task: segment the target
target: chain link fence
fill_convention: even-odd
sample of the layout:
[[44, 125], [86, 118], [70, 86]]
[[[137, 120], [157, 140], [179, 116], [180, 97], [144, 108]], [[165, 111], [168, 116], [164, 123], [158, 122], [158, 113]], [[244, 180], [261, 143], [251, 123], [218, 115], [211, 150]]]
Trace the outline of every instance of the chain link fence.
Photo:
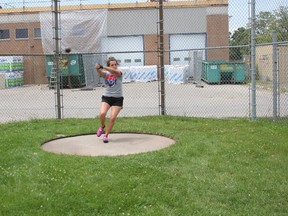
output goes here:
[[103, 88], [103, 81], [95, 70], [95, 63], [105, 64], [108, 57], [113, 56], [118, 59], [123, 75], [124, 107], [119, 116], [175, 115], [179, 116], [224, 118], [239, 117], [253, 118], [257, 117], [288, 118], [288, 66], [287, 62], [288, 48], [288, 25], [286, 20], [288, 15], [288, 1], [272, 0], [264, 4], [251, 0], [243, 2], [223, 0], [157, 1], [129, 1], [55, 0], [49, 1], [15, 0], [4, 2], [0, 4], [0, 122], [4, 122], [43, 118], [92, 118], [98, 116]]

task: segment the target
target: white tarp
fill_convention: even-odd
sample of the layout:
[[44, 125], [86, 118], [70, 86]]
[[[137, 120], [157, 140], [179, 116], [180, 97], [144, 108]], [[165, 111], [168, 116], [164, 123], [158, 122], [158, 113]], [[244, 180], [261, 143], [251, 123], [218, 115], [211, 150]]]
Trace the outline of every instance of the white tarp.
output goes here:
[[176, 66], [172, 65], [168, 67], [168, 71], [166, 75], [167, 77], [168, 83], [177, 84], [184, 84], [188, 82], [189, 72], [189, 67], [188, 65], [182, 66]]
[[[127, 83], [128, 82], [147, 82], [154, 81], [158, 80], [157, 73], [157, 65], [152, 65], [148, 66], [137, 66], [119, 67], [119, 70], [121, 70], [123, 74], [123, 82]], [[165, 65], [164, 67], [165, 79], [168, 83], [175, 84], [185, 84], [188, 82], [189, 72], [189, 65], [178, 66], [172, 65]]]
[[[99, 10], [90, 10], [68, 11], [61, 11], [59, 18], [59, 29], [60, 47], [62, 52], [64, 52], [65, 48], [71, 48], [71, 53], [90, 53], [101, 52], [101, 38], [107, 36], [107, 17], [108, 9], [101, 9]], [[55, 25], [54, 20], [54, 14], [51, 12], [40, 12], [41, 35], [43, 50], [45, 54], [53, 54], [54, 49], [54, 29]]]

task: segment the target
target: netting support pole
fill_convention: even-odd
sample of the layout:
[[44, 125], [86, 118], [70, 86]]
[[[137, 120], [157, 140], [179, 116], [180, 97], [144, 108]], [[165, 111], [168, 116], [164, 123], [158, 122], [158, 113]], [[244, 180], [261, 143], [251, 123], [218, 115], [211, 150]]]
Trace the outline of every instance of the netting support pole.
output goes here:
[[251, 0], [251, 81], [252, 85], [251, 100], [251, 107], [252, 105], [251, 112], [251, 120], [255, 121], [256, 119], [256, 58], [255, 60], [256, 52], [256, 35], [255, 31], [256, 25], [255, 6], [255, 0]]
[[274, 30], [272, 34], [273, 42], [273, 77], [273, 119], [276, 120], [279, 114], [278, 113], [278, 83], [277, 64], [278, 66], [277, 59], [277, 34]]
[[160, 76], [160, 99], [161, 115], [165, 115], [166, 114], [165, 99], [165, 85], [164, 66], [164, 27], [163, 4], [163, 0], [159, 0], [159, 35], [159, 56]]
[[59, 17], [58, 2], [60, 2], [60, 0], [54, 0], [54, 27], [55, 39], [54, 37], [55, 43], [55, 53], [56, 79], [56, 102], [57, 114], [57, 118], [60, 119], [62, 118], [61, 107], [62, 107], [61, 102], [60, 83], [60, 69], [59, 64], [60, 60], [59, 56], [60, 52], [59, 47], [60, 40], [59, 35]]

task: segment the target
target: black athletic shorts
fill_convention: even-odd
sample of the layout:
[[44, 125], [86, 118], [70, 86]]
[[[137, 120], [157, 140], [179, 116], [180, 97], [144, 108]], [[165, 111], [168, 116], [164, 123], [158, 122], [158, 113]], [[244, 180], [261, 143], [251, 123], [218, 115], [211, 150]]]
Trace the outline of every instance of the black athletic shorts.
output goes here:
[[123, 107], [123, 102], [124, 98], [122, 97], [108, 97], [103, 95], [102, 98], [102, 102], [106, 102], [107, 103], [111, 106], [118, 106]]

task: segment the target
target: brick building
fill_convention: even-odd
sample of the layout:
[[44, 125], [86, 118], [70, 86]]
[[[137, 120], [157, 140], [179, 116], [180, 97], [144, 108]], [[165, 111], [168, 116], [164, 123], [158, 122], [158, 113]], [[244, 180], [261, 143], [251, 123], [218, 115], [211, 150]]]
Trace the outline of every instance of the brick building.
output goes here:
[[[189, 61], [188, 52], [184, 49], [204, 49], [204, 54], [203, 58], [210, 60], [229, 60], [229, 51], [227, 48], [219, 49], [205, 49], [209, 47], [225, 47], [229, 45], [228, 5], [228, 0], [204, 0], [202, 1], [178, 1], [164, 2], [164, 34], [165, 64], [185, 64]], [[107, 36], [102, 44], [101, 49], [103, 53], [119, 53], [114, 55], [123, 63], [129, 65], [154, 65], [158, 63], [158, 53], [154, 51], [158, 49], [158, 6], [158, 2], [147, 2], [145, 3], [137, 3], [121, 4], [61, 6], [61, 12], [66, 11], [72, 12], [74, 11], [97, 10], [107, 10]], [[37, 7], [33, 8], [16, 8], [6, 9], [2, 8], [0, 11], [0, 56], [19, 55], [24, 56], [24, 84], [43, 84], [47, 83], [45, 60], [45, 54], [43, 50], [43, 39], [40, 17], [42, 12], [51, 12], [51, 7]]]

